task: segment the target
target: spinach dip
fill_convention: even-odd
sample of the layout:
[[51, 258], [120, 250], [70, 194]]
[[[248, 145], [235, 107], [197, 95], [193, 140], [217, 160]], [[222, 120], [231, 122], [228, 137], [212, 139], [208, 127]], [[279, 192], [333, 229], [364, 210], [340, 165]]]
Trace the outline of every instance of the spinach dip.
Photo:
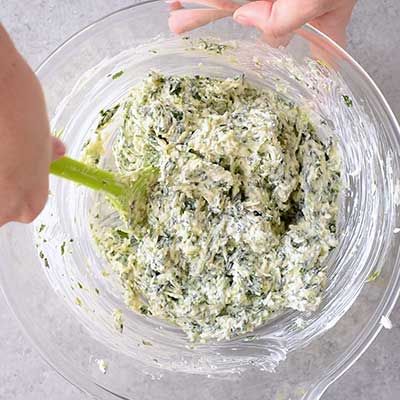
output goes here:
[[[337, 146], [332, 139], [320, 139], [306, 109], [291, 102], [274, 92], [256, 88], [242, 76], [226, 79], [203, 76], [167, 76], [152, 71], [142, 83], [134, 87], [125, 101], [119, 108], [123, 121], [113, 145], [113, 157], [119, 174], [128, 176], [143, 167], [154, 166], [160, 172], [146, 201], [144, 224], [121, 223], [119, 227], [105, 226], [95, 219], [92, 228], [98, 248], [120, 278], [128, 306], [143, 314], [166, 320], [180, 327], [194, 343], [228, 339], [252, 331], [283, 310], [292, 309], [304, 312], [316, 310], [320, 303], [327, 278], [325, 261], [329, 253], [337, 244], [336, 224], [340, 183], [340, 159]], [[93, 148], [100, 147], [96, 137]], [[100, 157], [91, 157], [97, 163]]]

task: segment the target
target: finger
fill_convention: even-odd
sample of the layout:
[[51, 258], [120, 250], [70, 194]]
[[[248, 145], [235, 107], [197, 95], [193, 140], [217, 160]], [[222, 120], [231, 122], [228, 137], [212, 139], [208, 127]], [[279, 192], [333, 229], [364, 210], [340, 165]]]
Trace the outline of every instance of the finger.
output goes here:
[[65, 155], [66, 150], [65, 146], [61, 140], [53, 136], [51, 137], [52, 145], [52, 161], [54, 161], [61, 157]]
[[169, 11], [173, 11], [178, 10], [183, 8], [183, 7], [180, 1], [172, 0], [167, 0], [166, 2], [169, 6]]
[[256, 2], [249, 3], [241, 7], [234, 13], [233, 17], [235, 21], [244, 26], [253, 26], [263, 32], [263, 39], [267, 41], [271, 46], [276, 47], [283, 45], [289, 40], [288, 35], [277, 36], [272, 33], [271, 17], [272, 13], [273, 3], [272, 1], [254, 1]]
[[312, 26], [313, 26], [328, 36], [343, 48], [346, 47], [347, 42], [346, 25], [342, 25], [336, 24], [334, 26], [328, 27], [323, 23], [324, 19], [319, 18], [310, 22]]
[[250, 26], [254, 26], [261, 30], [268, 41], [278, 43], [288, 41], [292, 32], [302, 26], [309, 21], [325, 13], [328, 2], [322, 1], [299, 0], [294, 3], [292, 0], [279, 0], [275, 1], [256, 1], [245, 5], [239, 8], [234, 14], [234, 18], [239, 24]]
[[180, 10], [172, 11], [168, 21], [170, 30], [176, 34], [180, 34], [186, 32], [228, 16], [233, 12], [224, 10], [204, 9], [182, 9]]
[[[180, 3], [185, 4], [194, 4], [203, 5], [211, 8], [230, 11], [234, 12], [234, 11], [240, 7], [240, 5], [239, 4], [229, 0], [180, 0]], [[166, 2], [170, 4], [176, 2], [176, 0], [169, 0]]]
[[355, 0], [348, 0], [346, 4], [342, 7], [331, 11], [319, 17], [311, 22], [311, 24], [324, 33], [341, 46], [346, 48], [347, 40], [346, 29], [351, 17], [352, 12], [356, 2]]
[[330, 8], [334, 2], [330, 1], [324, 1], [296, 0], [296, 6], [293, 6], [293, 0], [277, 0], [272, 7], [269, 24], [271, 33], [275, 36], [279, 37], [280, 36], [286, 35], [301, 27], [308, 22], [324, 14], [330, 10]]

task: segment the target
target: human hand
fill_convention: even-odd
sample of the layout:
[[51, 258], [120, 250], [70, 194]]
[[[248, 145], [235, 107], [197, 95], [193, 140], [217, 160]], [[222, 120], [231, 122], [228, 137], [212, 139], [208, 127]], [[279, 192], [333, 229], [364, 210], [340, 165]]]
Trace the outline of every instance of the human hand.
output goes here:
[[50, 162], [64, 154], [65, 148], [61, 141], [51, 137], [44, 97], [39, 83], [35, 75], [13, 45], [4, 29], [0, 24], [0, 138], [1, 142], [0, 151], [0, 226], [12, 221], [29, 223], [39, 214], [46, 202], [48, 195], [48, 179]]
[[[232, 15], [235, 21], [244, 26], [254, 26], [260, 30], [264, 39], [273, 46], [278, 46], [287, 43], [294, 31], [306, 23], [309, 23], [330, 37], [344, 48], [346, 44], [346, 28], [350, 19], [356, 0], [278, 0], [252, 1], [242, 6], [230, 0], [185, 0], [177, 1], [169, 1], [171, 12], [169, 22], [171, 30], [176, 33], [180, 33], [197, 28], [210, 22]], [[205, 5], [210, 8], [202, 9], [183, 9], [181, 4], [192, 3]]]

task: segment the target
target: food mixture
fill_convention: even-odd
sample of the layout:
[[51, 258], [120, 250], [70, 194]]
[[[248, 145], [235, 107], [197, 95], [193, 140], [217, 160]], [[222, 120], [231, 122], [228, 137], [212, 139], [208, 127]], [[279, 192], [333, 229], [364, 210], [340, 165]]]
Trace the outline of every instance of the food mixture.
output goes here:
[[[322, 141], [316, 133], [316, 128], [310, 120], [308, 111], [274, 93], [254, 87], [242, 76], [231, 79], [223, 79], [200, 76], [166, 76], [153, 71], [144, 82], [133, 88], [124, 104], [102, 113], [101, 129], [105, 129], [104, 116], [112, 118], [116, 111], [123, 114], [123, 123], [113, 147], [113, 158], [120, 174], [126, 176], [143, 167], [156, 166], [158, 174], [146, 200], [142, 224], [122, 223], [117, 227], [105, 226], [95, 219], [92, 230], [99, 249], [120, 277], [128, 305], [138, 312], [170, 321], [183, 329], [191, 341], [202, 342], [227, 339], [254, 330], [282, 310], [313, 311], [319, 306], [326, 282], [325, 258], [337, 244], [336, 225], [340, 184], [340, 159], [336, 144], [330, 139]], [[92, 151], [99, 144], [98, 136], [89, 147]], [[102, 157], [89, 157], [96, 164]]]

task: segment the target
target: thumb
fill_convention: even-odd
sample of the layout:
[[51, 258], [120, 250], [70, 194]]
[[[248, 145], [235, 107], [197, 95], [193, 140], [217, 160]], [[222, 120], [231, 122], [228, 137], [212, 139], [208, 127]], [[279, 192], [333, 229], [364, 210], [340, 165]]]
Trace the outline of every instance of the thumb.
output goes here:
[[51, 137], [52, 157], [52, 161], [54, 161], [58, 159], [64, 155], [66, 151], [65, 145], [64, 145], [62, 141], [54, 136]]
[[299, 0], [295, 1], [291, 0], [271, 0], [269, 1], [257, 1], [249, 3], [239, 8], [234, 14], [234, 19], [239, 23], [246, 26], [254, 26], [263, 32], [264, 39], [271, 45], [277, 47], [277, 46], [287, 44], [292, 36], [292, 32], [325, 12], [324, 8], [327, 2], [322, 2], [303, 0]]
[[168, 22], [170, 30], [174, 33], [179, 34], [186, 32], [215, 21], [233, 14], [231, 11], [215, 9], [179, 9], [171, 12]]

